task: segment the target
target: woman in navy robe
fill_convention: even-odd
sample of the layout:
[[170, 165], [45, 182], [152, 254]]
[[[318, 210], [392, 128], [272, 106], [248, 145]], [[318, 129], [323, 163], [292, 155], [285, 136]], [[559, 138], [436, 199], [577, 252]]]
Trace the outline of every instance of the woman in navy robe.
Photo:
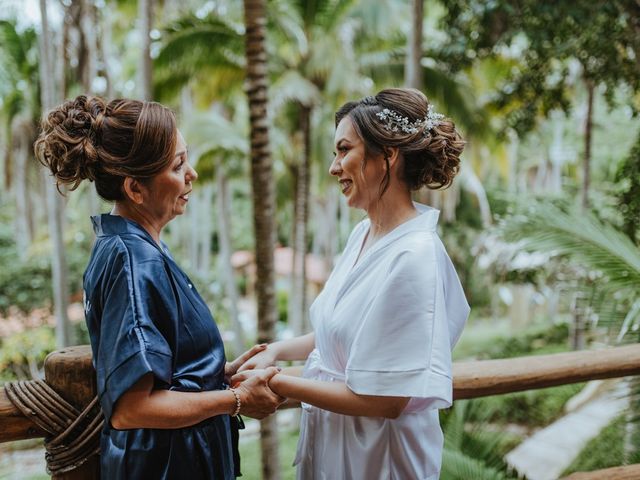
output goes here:
[[226, 362], [222, 338], [209, 310], [190, 280], [175, 262], [159, 236], [166, 223], [184, 212], [197, 174], [188, 162], [186, 146], [170, 110], [157, 103], [117, 99], [108, 103], [97, 97], [80, 96], [52, 110], [43, 121], [42, 130], [35, 146], [37, 157], [51, 171], [58, 183], [75, 189], [84, 178], [94, 182], [99, 196], [115, 203], [111, 213], [92, 217], [96, 240], [84, 277], [85, 315], [91, 341], [99, 398], [106, 420], [101, 439], [101, 472], [104, 479], [230, 479], [240, 474], [237, 447], [238, 413], [260, 418], [274, 412], [282, 399], [269, 389], [268, 382], [278, 369], [270, 369], [229, 390], [227, 382], [241, 364], [264, 348], [258, 345], [232, 363]]

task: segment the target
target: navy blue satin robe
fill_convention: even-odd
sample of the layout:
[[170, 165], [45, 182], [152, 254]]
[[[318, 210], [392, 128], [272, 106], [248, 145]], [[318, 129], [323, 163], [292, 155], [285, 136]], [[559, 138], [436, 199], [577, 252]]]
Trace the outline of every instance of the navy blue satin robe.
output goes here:
[[156, 389], [197, 392], [224, 389], [225, 354], [221, 336], [208, 308], [189, 279], [173, 260], [165, 246], [159, 247], [147, 232], [136, 223], [118, 216], [106, 214], [91, 218], [97, 237], [84, 277], [85, 315], [92, 346], [98, 393], [106, 421], [101, 440], [101, 471], [103, 479], [233, 479], [239, 472], [239, 458], [237, 452], [237, 420], [227, 415], [218, 415], [191, 427], [178, 429], [143, 429], [117, 430], [111, 427], [110, 420], [114, 406], [119, 397], [144, 375], [150, 372], [154, 374]]

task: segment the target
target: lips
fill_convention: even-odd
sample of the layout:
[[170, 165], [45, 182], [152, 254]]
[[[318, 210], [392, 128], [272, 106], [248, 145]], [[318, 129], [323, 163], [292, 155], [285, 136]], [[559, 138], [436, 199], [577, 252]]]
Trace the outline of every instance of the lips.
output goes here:
[[190, 191], [178, 197], [186, 202], [188, 202], [189, 198], [189, 194], [192, 192]]
[[347, 192], [351, 187], [353, 184], [354, 183], [350, 180], [346, 179], [340, 179], [339, 182], [343, 194]]

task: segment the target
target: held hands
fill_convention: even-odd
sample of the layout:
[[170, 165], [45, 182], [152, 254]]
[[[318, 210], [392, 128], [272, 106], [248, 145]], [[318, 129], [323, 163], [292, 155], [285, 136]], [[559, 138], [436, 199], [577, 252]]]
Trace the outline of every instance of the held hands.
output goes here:
[[236, 374], [241, 366], [258, 354], [263, 351], [267, 349], [267, 344], [257, 344], [250, 349], [239, 356], [231, 362], [227, 362], [225, 366], [225, 381], [227, 384], [231, 384], [231, 377]]
[[273, 345], [271, 346], [264, 345], [264, 347], [256, 351], [253, 355], [246, 357], [242, 364], [237, 368], [237, 372], [242, 372], [255, 369], [265, 369], [275, 365], [276, 359], [276, 355], [273, 349]]
[[275, 412], [278, 406], [286, 400], [272, 391], [269, 387], [269, 380], [280, 371], [275, 367], [270, 367], [264, 370], [255, 370], [247, 371], [234, 375], [231, 380], [231, 385], [235, 390], [239, 396], [241, 401], [241, 408], [240, 413], [253, 418], [261, 419]]

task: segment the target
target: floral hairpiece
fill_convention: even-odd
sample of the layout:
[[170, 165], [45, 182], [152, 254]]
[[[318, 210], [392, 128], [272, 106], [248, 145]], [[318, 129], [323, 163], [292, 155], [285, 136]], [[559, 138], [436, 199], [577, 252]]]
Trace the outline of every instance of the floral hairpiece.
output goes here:
[[385, 108], [375, 115], [385, 122], [384, 128], [393, 132], [403, 131], [404, 133], [413, 134], [418, 133], [422, 128], [424, 136], [440, 123], [445, 116], [433, 110], [433, 105], [429, 104], [427, 108], [427, 115], [423, 118], [410, 123], [408, 118], [400, 115], [395, 111]]

